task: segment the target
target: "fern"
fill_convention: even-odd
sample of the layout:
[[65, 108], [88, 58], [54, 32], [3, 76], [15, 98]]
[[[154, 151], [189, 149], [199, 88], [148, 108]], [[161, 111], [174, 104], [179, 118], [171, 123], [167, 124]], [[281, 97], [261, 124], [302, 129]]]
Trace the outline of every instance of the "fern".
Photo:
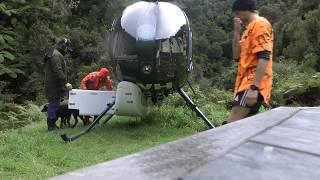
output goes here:
[[19, 74], [22, 74], [23, 72], [21, 69], [14, 67], [17, 62], [14, 62], [15, 58], [16, 58], [14, 54], [12, 53], [14, 48], [15, 42], [14, 36], [14, 32], [11, 31], [10, 28], [4, 28], [6, 29], [0, 31], [1, 32], [0, 39], [0, 75], [4, 75], [7, 74], [12, 78], [17, 78], [18, 73]]
[[0, 13], [2, 13], [8, 16], [13, 16], [11, 15], [16, 14], [19, 12], [15, 9], [7, 9], [9, 8], [5, 5], [7, 4], [1, 3], [0, 4]]
[[[23, 72], [19, 69], [11, 66], [18, 63], [13, 61], [16, 59], [16, 58], [14, 54], [14, 50], [16, 43], [15, 36], [16, 38], [16, 33], [11, 30], [14, 29], [10, 27], [6, 27], [4, 28], [1, 24], [0, 33], [0, 75], [3, 75], [7, 74], [12, 78], [17, 78], [18, 73], [19, 74]], [[18, 10], [7, 7], [5, 3], [0, 3], [0, 14], [8, 15], [10, 19], [10, 17], [15, 14], [18, 14]]]
[[0, 131], [4, 131], [4, 130], [20, 128], [32, 123], [33, 122], [38, 122], [45, 119], [45, 115], [41, 112], [39, 107], [38, 106], [31, 103], [24, 106], [19, 105], [11, 103], [12, 104], [7, 104], [3, 105], [0, 109]]

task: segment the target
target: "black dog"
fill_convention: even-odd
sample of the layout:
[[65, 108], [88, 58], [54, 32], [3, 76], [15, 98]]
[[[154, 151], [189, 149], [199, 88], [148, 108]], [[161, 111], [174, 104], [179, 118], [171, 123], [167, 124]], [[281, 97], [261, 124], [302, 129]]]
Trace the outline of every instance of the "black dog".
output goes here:
[[[60, 105], [57, 111], [56, 112], [57, 119], [61, 118], [60, 119], [60, 128], [63, 128], [63, 126], [67, 126], [73, 128], [77, 125], [78, 121], [78, 116], [83, 122], [84, 126], [91, 124], [90, 123], [90, 121], [82, 116], [79, 115], [79, 110], [73, 109], [68, 109], [68, 105]], [[48, 108], [48, 104], [45, 104], [42, 109], [41, 112], [47, 112]], [[75, 121], [76, 122], [72, 125], [71, 126], [70, 119], [71, 121], [71, 116], [73, 116]]]

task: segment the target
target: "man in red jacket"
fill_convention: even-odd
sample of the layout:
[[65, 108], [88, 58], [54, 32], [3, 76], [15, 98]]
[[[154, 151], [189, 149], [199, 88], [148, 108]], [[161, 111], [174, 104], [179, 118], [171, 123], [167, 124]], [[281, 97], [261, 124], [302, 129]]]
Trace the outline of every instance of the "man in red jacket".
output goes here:
[[[92, 72], [88, 74], [88, 75], [84, 77], [81, 83], [81, 89], [88, 90], [111, 90], [113, 89], [112, 80], [108, 75], [109, 75], [109, 70], [106, 68], [101, 68], [100, 71], [96, 72]], [[86, 121], [89, 122], [90, 122], [90, 116], [85, 116]], [[94, 120], [96, 117], [98, 116], [94, 116]]]
[[109, 76], [109, 73], [108, 69], [104, 68], [101, 68], [100, 71], [96, 72], [92, 72], [87, 75], [87, 76], [83, 78], [81, 85], [81, 89], [88, 90], [97, 90], [102, 89], [111, 90], [113, 89], [112, 80]]

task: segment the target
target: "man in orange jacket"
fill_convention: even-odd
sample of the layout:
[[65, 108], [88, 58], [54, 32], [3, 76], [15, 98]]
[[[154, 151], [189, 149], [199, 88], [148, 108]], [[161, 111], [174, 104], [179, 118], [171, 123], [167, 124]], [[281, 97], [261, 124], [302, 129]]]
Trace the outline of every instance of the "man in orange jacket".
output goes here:
[[81, 83], [81, 89], [88, 90], [97, 90], [102, 89], [111, 90], [113, 89], [112, 80], [109, 76], [109, 72], [108, 69], [104, 68], [101, 68], [100, 71], [96, 72], [92, 72], [88, 74], [88, 75], [84, 77]]
[[[235, 100], [227, 122], [232, 122], [258, 113], [259, 109], [263, 102], [268, 105], [271, 96], [272, 80], [272, 63], [273, 41], [273, 32], [272, 27], [269, 21], [259, 15], [256, 9], [256, 0], [236, 0], [233, 5], [232, 10], [235, 14], [234, 23], [233, 54], [234, 58], [238, 63], [238, 70], [234, 93]], [[244, 23], [246, 27], [241, 37], [241, 30]]]

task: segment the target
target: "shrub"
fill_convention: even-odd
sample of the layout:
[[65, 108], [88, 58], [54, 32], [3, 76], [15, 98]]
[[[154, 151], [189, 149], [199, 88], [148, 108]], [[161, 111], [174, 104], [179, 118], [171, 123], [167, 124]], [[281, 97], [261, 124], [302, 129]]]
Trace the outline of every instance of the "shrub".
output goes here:
[[42, 120], [45, 119], [45, 114], [41, 113], [40, 109], [37, 105], [31, 104], [24, 105], [24, 106], [11, 103], [7, 104], [5, 104], [1, 105], [0, 110], [0, 131], [1, 131], [18, 128], [25, 126], [33, 122], [37, 122]]
[[306, 71], [305, 66], [300, 66], [295, 63], [291, 62], [283, 61], [279, 61], [281, 62], [275, 63], [274, 70], [273, 99], [282, 105], [299, 106], [316, 106], [320, 105], [319, 99], [320, 85], [320, 78], [319, 73], [314, 73], [314, 71]]
[[[181, 96], [177, 93], [176, 93], [169, 96], [156, 106], [149, 108], [149, 111], [144, 119], [151, 121], [155, 121], [155, 123], [159, 123], [159, 126], [166, 127], [171, 127], [180, 128], [191, 127], [197, 131], [201, 131], [207, 128], [201, 118], [197, 117], [196, 113], [191, 110], [187, 105]], [[195, 94], [189, 89], [185, 88], [186, 92], [194, 102], [199, 108], [214, 125], [219, 125], [226, 119], [228, 112], [227, 108], [227, 104], [232, 100], [232, 92], [222, 90], [212, 87], [207, 87], [203, 90], [198, 86], [194, 87]]]

